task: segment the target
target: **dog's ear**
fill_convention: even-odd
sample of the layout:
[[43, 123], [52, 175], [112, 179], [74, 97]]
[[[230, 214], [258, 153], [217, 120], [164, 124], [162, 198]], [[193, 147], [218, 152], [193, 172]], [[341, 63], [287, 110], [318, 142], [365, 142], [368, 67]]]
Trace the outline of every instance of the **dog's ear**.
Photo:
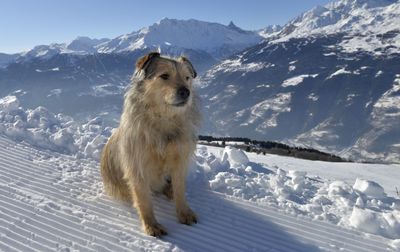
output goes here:
[[150, 53], [138, 59], [136, 63], [136, 67], [137, 71], [142, 70], [144, 70], [146, 73], [146, 70], [154, 59], [160, 57], [160, 53], [156, 52], [150, 52]]
[[192, 64], [186, 57], [182, 56], [178, 58], [180, 59], [179, 60], [182, 62], [186, 65], [187, 65], [188, 68], [191, 73], [193, 78], [196, 78], [197, 74], [197, 73]]

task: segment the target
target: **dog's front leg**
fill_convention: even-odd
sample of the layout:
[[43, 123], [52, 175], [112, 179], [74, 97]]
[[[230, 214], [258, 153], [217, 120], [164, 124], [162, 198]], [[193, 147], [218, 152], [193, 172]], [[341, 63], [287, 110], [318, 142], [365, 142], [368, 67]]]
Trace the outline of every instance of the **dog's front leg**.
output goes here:
[[[197, 223], [197, 218], [195, 213], [191, 210], [186, 201], [185, 192], [186, 166], [180, 166], [182, 167], [177, 167], [171, 171], [172, 188], [173, 194], [173, 198], [175, 202], [176, 208], [177, 217], [180, 223], [190, 225], [193, 223]], [[180, 164], [183, 165], [185, 164]]]
[[159, 237], [163, 235], [167, 234], [166, 229], [161, 225], [157, 221], [155, 217], [151, 200], [151, 193], [149, 185], [142, 180], [138, 179], [129, 183], [132, 193], [134, 206], [137, 210], [142, 223], [142, 227], [145, 233], [152, 236]]

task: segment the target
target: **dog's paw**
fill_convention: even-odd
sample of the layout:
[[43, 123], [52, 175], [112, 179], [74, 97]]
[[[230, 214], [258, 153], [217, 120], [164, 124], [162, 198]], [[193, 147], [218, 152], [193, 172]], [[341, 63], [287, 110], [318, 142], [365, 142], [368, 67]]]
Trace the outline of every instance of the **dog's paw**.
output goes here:
[[194, 223], [197, 223], [197, 217], [195, 213], [189, 208], [188, 208], [183, 211], [178, 211], [177, 213], [179, 222], [183, 224], [190, 225]]
[[163, 235], [167, 235], [166, 229], [161, 225], [158, 223], [157, 223], [150, 225], [145, 223], [143, 228], [145, 233], [151, 236], [157, 237], [161, 237]]

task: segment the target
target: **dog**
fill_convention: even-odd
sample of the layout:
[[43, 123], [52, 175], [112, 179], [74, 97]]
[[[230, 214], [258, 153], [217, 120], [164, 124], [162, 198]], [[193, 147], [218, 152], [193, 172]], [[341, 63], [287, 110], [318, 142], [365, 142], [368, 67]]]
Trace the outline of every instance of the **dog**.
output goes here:
[[143, 231], [149, 235], [159, 237], [167, 234], [166, 230], [155, 218], [151, 199], [153, 192], [159, 192], [164, 194], [175, 203], [177, 218], [180, 223], [190, 225], [197, 222], [197, 216], [187, 204], [185, 196], [185, 181], [189, 163], [196, 147], [197, 137], [196, 133], [200, 122], [200, 112], [198, 108], [198, 98], [194, 92], [192, 82], [197, 74], [192, 64], [186, 57], [172, 58], [162, 56], [155, 51], [137, 59], [135, 72], [132, 78], [132, 83], [124, 97], [124, 104], [119, 126], [110, 137], [103, 150], [101, 160], [101, 173], [106, 194], [120, 200], [132, 203], [137, 210], [142, 223]]

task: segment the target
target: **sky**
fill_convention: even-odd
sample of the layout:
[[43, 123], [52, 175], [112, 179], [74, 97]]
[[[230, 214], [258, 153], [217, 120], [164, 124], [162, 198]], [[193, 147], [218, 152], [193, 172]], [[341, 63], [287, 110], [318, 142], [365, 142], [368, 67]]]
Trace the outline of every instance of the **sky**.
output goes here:
[[259, 29], [271, 24], [284, 24], [293, 18], [317, 5], [324, 5], [331, 0], [205, 0], [198, 1], [182, 0], [153, 0], [149, 1], [121, 0], [0, 0], [0, 52], [7, 53], [14, 53], [28, 50], [37, 45], [44, 44], [69, 42], [78, 36], [87, 36], [93, 38], [113, 38], [139, 29], [150, 25], [165, 17], [179, 19], [195, 19], [226, 24], [232, 21], [238, 26], [244, 29], [251, 30]]

